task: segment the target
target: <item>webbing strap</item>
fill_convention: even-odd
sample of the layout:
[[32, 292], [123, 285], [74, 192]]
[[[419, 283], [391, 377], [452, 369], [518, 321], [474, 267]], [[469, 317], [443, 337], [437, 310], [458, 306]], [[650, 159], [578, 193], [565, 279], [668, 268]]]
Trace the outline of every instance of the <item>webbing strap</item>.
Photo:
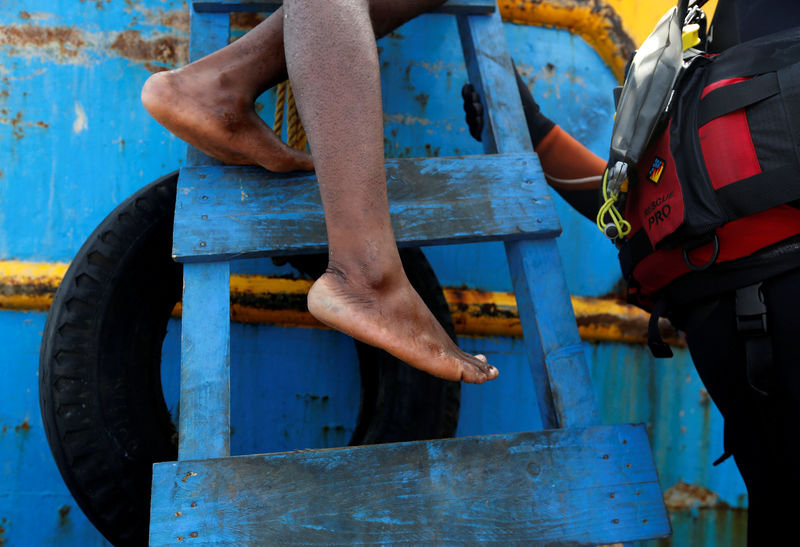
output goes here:
[[768, 98], [777, 94], [781, 91], [777, 73], [771, 72], [739, 83], [723, 86], [708, 93], [700, 102], [698, 108], [698, 127], [701, 127], [712, 120]]
[[764, 36], [727, 49], [709, 65], [708, 81], [717, 81], [723, 79], [740, 76], [749, 76], [777, 71], [800, 59], [800, 28], [794, 28], [782, 32]]
[[783, 103], [785, 108], [797, 159], [800, 163], [800, 62], [781, 70], [777, 74], [782, 96]]
[[730, 221], [764, 211], [774, 207], [800, 199], [800, 168], [795, 165], [788, 165], [745, 178], [716, 190], [716, 195], [723, 210]]
[[635, 265], [655, 251], [644, 229], [640, 229], [624, 240], [619, 252], [619, 258], [621, 269], [623, 276], [626, 280], [631, 278]]

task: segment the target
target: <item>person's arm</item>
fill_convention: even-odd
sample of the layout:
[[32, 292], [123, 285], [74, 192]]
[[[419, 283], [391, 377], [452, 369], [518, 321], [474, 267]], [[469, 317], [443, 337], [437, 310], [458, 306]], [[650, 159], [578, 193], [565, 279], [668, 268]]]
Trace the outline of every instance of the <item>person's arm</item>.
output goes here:
[[[517, 72], [516, 77], [527, 125], [535, 151], [539, 157], [547, 182], [575, 209], [594, 222], [600, 206], [599, 190], [606, 163], [543, 114], [527, 86]], [[479, 141], [483, 123], [483, 111], [479, 97], [470, 84], [466, 84], [462, 90], [466, 120], [472, 136]]]

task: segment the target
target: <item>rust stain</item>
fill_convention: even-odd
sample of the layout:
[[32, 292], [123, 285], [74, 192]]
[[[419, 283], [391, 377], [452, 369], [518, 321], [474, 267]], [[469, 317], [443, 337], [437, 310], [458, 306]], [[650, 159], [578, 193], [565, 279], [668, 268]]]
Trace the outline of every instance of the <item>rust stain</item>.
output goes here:
[[190, 29], [190, 12], [184, 1], [184, 9], [172, 10], [166, 10], [163, 8], [148, 8], [140, 4], [126, 1], [127, 6], [126, 11], [132, 15], [131, 22], [131, 26], [138, 24], [144, 24], [152, 26], [164, 26], [188, 35]]
[[63, 505], [58, 509], [59, 519], [59, 526], [65, 526], [68, 522], [68, 516], [71, 509], [71, 505]]
[[31, 430], [32, 429], [28, 419], [27, 417], [21, 424], [15, 427], [15, 431], [20, 432], [26, 432]]
[[128, 30], [120, 33], [108, 48], [124, 57], [133, 61], [146, 62], [158, 62], [170, 65], [182, 65], [188, 61], [188, 39], [172, 36], [163, 36], [151, 39], [144, 39], [139, 31]]
[[160, 14], [157, 18], [157, 22], [165, 26], [188, 34], [190, 30], [190, 15], [188, 10], [175, 10], [171, 11], [167, 11]]
[[0, 123], [12, 126], [12, 133], [17, 139], [21, 139], [24, 137], [22, 113], [18, 111], [13, 118], [5, 117], [8, 113], [7, 109], [2, 109], [0, 112], [4, 117], [0, 117]]
[[[301, 279], [289, 279], [261, 276], [234, 275], [231, 279], [231, 319], [236, 322], [258, 323], [317, 328], [324, 327], [307, 312], [306, 296], [312, 281]], [[513, 293], [491, 292], [461, 286], [443, 288], [458, 334], [469, 336], [505, 336], [518, 337], [522, 335], [517, 305]], [[581, 338], [588, 341], [605, 341], [642, 344], [646, 342], [649, 314], [614, 298], [592, 298], [572, 296], [572, 305]], [[48, 310], [68, 264], [44, 264], [0, 261], [0, 309]], [[661, 325], [662, 336], [670, 345], [685, 347], [683, 339], [666, 321]], [[180, 317], [181, 307], [179, 302], [173, 311], [173, 317]]]
[[[79, 62], [86, 62], [85, 54], [89, 49], [101, 54], [114, 54], [143, 64], [152, 72], [164, 70], [162, 65], [175, 66], [186, 64], [188, 60], [189, 39], [183, 35], [163, 34], [144, 38], [139, 31], [131, 30], [105, 35], [91, 35], [89, 39], [82, 31], [76, 28], [60, 26], [52, 27], [26, 23], [23, 24], [0, 25], [0, 46], [35, 48], [52, 52], [60, 61]], [[180, 29], [184, 24], [177, 13], [163, 12], [160, 17], [173, 28]]]
[[725, 509], [730, 508], [728, 504], [720, 499], [718, 494], [702, 486], [690, 484], [680, 481], [664, 492], [664, 498], [667, 509], [671, 511], [685, 510], [694, 508], [701, 509]]
[[188, 479], [188, 478], [192, 477], [197, 476], [197, 473], [193, 472], [187, 472], [181, 481], [185, 483]]
[[257, 13], [235, 12], [230, 15], [231, 30], [234, 32], [242, 33], [250, 30], [265, 20], [267, 17], [263, 14]]
[[[101, 10], [104, 8], [104, 0], [93, 0], [93, 1], [95, 5], [96, 9]], [[83, 3], [86, 3], [87, 0], [80, 0], [82, 4]], [[111, 0], [105, 0], [105, 3], [110, 3]]]
[[0, 46], [33, 47], [43, 48], [57, 46], [61, 57], [76, 57], [81, 49], [85, 47], [87, 42], [80, 30], [71, 27], [61, 26], [41, 26], [30, 24], [13, 24], [9, 25], [0, 25]]
[[[16, 279], [10, 278], [0, 281], [0, 297], [4, 297], [8, 298], [19, 297], [37, 298], [46, 297], [52, 300], [58, 287], [46, 281], [39, 281], [27, 279]], [[0, 308], [5, 307], [0, 302]]]

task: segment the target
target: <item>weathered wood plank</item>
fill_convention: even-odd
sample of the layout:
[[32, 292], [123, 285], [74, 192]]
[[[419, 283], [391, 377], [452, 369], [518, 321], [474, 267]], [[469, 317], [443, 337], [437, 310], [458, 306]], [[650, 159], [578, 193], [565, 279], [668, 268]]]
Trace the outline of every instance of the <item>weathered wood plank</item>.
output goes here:
[[[273, 12], [283, 4], [281, 0], [193, 0], [194, 11], [201, 13], [259, 12]], [[435, 13], [466, 14], [488, 14], [494, 12], [496, 8], [496, 2], [492, 0], [450, 0], [438, 9], [431, 11]]]
[[[506, 248], [530, 365], [533, 374], [543, 425], [547, 428], [597, 424], [599, 420], [597, 406], [570, 301], [555, 239], [533, 241], [506, 241]], [[459, 28], [470, 80], [482, 96], [487, 121], [482, 140], [486, 152], [515, 153], [533, 151], [526, 125], [520, 122], [524, 117], [499, 13], [489, 17], [459, 17]]]
[[184, 267], [184, 280], [181, 351], [181, 384], [179, 438], [179, 460], [190, 459], [224, 457], [230, 454], [230, 275], [229, 262], [208, 264], [192, 264]]
[[666, 536], [670, 531], [644, 425], [622, 425], [370, 446], [155, 464], [151, 520], [151, 545], [181, 544], [280, 545], [426, 544], [459, 545], [478, 543], [548, 545], [556, 543], [601, 544]]
[[528, 304], [518, 306], [523, 333], [527, 335], [526, 327], [539, 333], [537, 344], [542, 346], [536, 351], [545, 358], [530, 366], [537, 368], [537, 374], [548, 379], [549, 394], [553, 402], [548, 420], [549, 427], [570, 427], [591, 425], [600, 423], [599, 411], [575, 317], [571, 307], [563, 307], [571, 300], [566, 284], [553, 281], [553, 273], [543, 272], [542, 264], [548, 264], [556, 272], [562, 272], [561, 261], [556, 245], [539, 245], [535, 242], [522, 241], [507, 244], [507, 252], [517, 300]]
[[[531, 153], [517, 155], [391, 160], [386, 162], [390, 209], [395, 236], [401, 245], [418, 245], [555, 236], [559, 230], [559, 224], [537, 160]], [[258, 168], [224, 167], [183, 168], [178, 185], [173, 250], [176, 259], [183, 262], [220, 260], [240, 256], [273, 255], [321, 251], [327, 247], [327, 235], [315, 176], [311, 173], [275, 174]]]

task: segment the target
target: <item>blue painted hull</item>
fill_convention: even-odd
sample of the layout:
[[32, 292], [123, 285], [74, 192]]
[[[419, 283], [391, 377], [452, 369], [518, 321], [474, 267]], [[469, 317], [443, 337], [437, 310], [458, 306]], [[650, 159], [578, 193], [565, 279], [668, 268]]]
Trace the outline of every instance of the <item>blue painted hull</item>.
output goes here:
[[[149, 119], [138, 101], [140, 87], [152, 70], [185, 61], [188, 19], [182, 1], [110, 2], [76, 2], [64, 0], [7, 0], [0, 10], [0, 258], [42, 262], [69, 261], [95, 226], [123, 199], [150, 181], [182, 165], [186, 147]], [[743, 545], [745, 489], [731, 460], [715, 468], [710, 464], [722, 452], [722, 422], [696, 375], [687, 352], [680, 349], [673, 360], [655, 361], [643, 347], [608, 343], [584, 343], [605, 423], [646, 422], [664, 491], [680, 483], [703, 486], [728, 505], [673, 512], [674, 545]], [[334, 332], [234, 324], [232, 328], [232, 454], [242, 454], [346, 445], [358, 413], [359, 385], [356, 354], [351, 340]], [[61, 481], [49, 451], [39, 416], [37, 389], [38, 351], [45, 318], [43, 313], [0, 311], [0, 339], [4, 347], [0, 388], [0, 540], [9, 545], [103, 545], [104, 541], [85, 519]], [[424, 16], [380, 41], [386, 126], [384, 145], [388, 157], [444, 156], [482, 153], [462, 122], [460, 90], [466, 75], [454, 21], [446, 16]], [[577, 37], [561, 31], [506, 24], [506, 33], [517, 65], [547, 113], [601, 156], [606, 154], [611, 127], [613, 75], [596, 53]], [[483, 352], [502, 372], [497, 382], [463, 388], [458, 436], [539, 429], [540, 423], [522, 340], [509, 338], [463, 338], [458, 341], [468, 351]], [[614, 250], [593, 225], [556, 198], [564, 233], [558, 243], [572, 294], [598, 296], [612, 292], [620, 277]], [[511, 283], [501, 243], [430, 248], [425, 251], [442, 284], [510, 292]], [[173, 321], [164, 347], [164, 388], [169, 407], [175, 411], [178, 392], [179, 325]], [[234, 271], [284, 274], [292, 271], [263, 261], [234, 263]], [[261, 98], [269, 113], [272, 95]]]

